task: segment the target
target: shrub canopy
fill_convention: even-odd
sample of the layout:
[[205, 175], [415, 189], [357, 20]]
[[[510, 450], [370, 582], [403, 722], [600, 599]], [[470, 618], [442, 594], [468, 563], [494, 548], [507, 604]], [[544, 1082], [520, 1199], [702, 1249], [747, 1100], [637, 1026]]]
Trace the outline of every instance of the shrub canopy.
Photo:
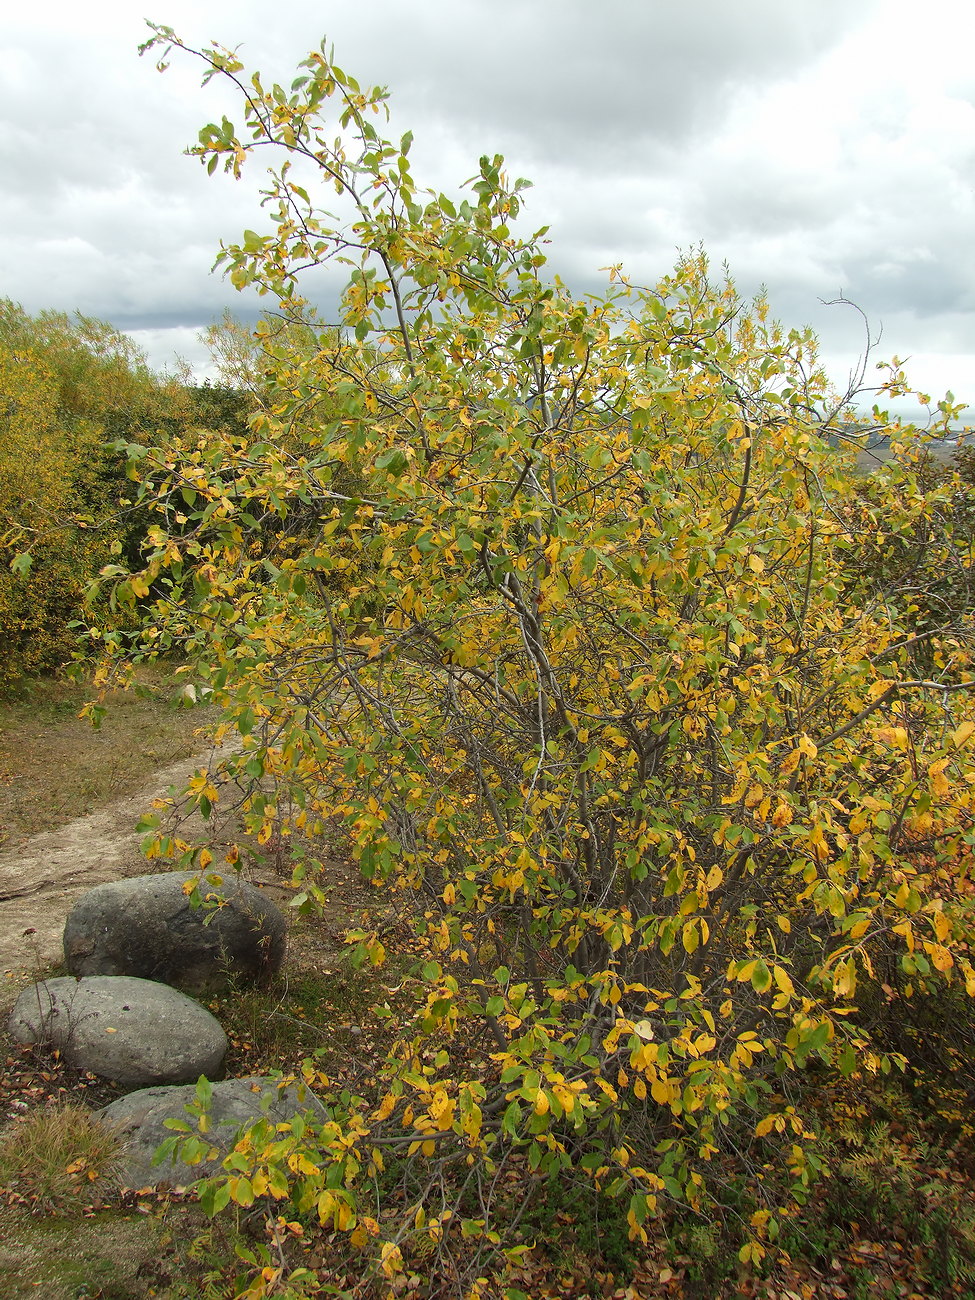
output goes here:
[[[492, 1182], [511, 1160], [540, 1177], [573, 1167], [627, 1202], [635, 1238], [661, 1197], [707, 1209], [730, 1168], [752, 1187], [756, 1259], [784, 1184], [764, 1171], [779, 1167], [800, 1199], [818, 1164], [802, 1099], [816, 1061], [855, 1076], [891, 1068], [861, 1010], [864, 997], [918, 998], [944, 987], [975, 994], [969, 878], [974, 725], [969, 607], [918, 629], [916, 599], [900, 568], [865, 562], [939, 517], [924, 559], [929, 572], [970, 567], [971, 534], [952, 523], [952, 480], [925, 489], [912, 469], [911, 431], [892, 425], [894, 461], [862, 490], [847, 402], [829, 391], [810, 332], [782, 329], [695, 254], [650, 289], [611, 269], [603, 295], [579, 297], [544, 271], [544, 232], [523, 234], [523, 181], [508, 181], [501, 158], [483, 158], [460, 198], [421, 190], [412, 179], [409, 132], [396, 143], [381, 135], [385, 96], [343, 74], [323, 48], [307, 58], [290, 90], [267, 85], [223, 48], [189, 51], [239, 88], [245, 123], [206, 126], [193, 153], [238, 175], [252, 150], [273, 145], [283, 164], [269, 175], [269, 233], [248, 232], [219, 256], [236, 286], [256, 285], [275, 305], [258, 332], [275, 386], [245, 435], [216, 434], [191, 451], [174, 437], [139, 459], [142, 498], [156, 518], [141, 571], [109, 573], [133, 599], [155, 590], [148, 644], [185, 653], [244, 746], [230, 768], [249, 785], [245, 826], [258, 841], [300, 829], [313, 846], [295, 873], [312, 899], [315, 834], [338, 818], [365, 873], [400, 896], [424, 952], [415, 1017], [406, 1023], [375, 1102], [338, 1101], [291, 1193], [396, 1273], [411, 1233], [449, 1250], [449, 1216], [460, 1205], [472, 1232], [490, 1233]], [[394, 1151], [428, 1164], [427, 1203], [370, 1211], [362, 1189]], [[342, 268], [339, 328], [327, 332], [300, 288], [308, 267]], [[212, 857], [161, 828], [150, 851]], [[358, 936], [373, 963], [385, 959], [380, 933]], [[198, 782], [192, 796], [208, 810], [219, 791]], [[943, 433], [957, 413], [948, 400], [933, 415]], [[148, 46], [186, 47], [161, 27]]]

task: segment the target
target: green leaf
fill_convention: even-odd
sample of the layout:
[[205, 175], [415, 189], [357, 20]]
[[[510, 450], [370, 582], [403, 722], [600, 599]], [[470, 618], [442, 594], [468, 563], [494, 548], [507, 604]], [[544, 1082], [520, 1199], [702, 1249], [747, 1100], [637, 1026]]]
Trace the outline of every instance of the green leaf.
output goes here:
[[403, 451], [398, 448], [393, 448], [379, 455], [376, 460], [376, 468], [384, 471], [393, 477], [398, 477], [406, 471], [409, 463]]
[[517, 1100], [512, 1100], [503, 1113], [502, 1122], [502, 1131], [510, 1137], [515, 1138], [520, 1134], [522, 1119], [522, 1109]]
[[850, 1043], [846, 1042], [843, 1046], [839, 1055], [837, 1064], [844, 1077], [849, 1078], [854, 1073], [856, 1066], [856, 1055]]

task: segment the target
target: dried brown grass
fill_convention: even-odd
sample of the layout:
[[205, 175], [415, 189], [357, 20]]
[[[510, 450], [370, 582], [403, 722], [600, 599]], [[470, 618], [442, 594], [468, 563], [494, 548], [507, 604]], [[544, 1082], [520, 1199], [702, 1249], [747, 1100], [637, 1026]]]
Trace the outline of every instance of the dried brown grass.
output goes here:
[[0, 845], [58, 827], [138, 788], [157, 770], [188, 756], [201, 747], [200, 732], [210, 718], [208, 710], [176, 708], [180, 680], [158, 671], [142, 673], [137, 689], [111, 692], [106, 700], [108, 711], [98, 731], [78, 713], [92, 694], [87, 684], [58, 679], [37, 679], [23, 686], [19, 695], [0, 704]]

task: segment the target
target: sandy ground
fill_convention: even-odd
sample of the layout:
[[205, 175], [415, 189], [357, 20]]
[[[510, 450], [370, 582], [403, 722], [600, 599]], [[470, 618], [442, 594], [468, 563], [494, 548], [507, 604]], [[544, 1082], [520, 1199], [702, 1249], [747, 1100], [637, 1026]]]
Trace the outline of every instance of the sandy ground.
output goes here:
[[[196, 769], [217, 763], [226, 751], [212, 751], [179, 761], [155, 773], [151, 781], [138, 791], [54, 830], [40, 834], [0, 851], [0, 977], [8, 984], [18, 984], [25, 977], [63, 960], [62, 936], [65, 919], [75, 899], [87, 889], [104, 882], [153, 870], [139, 851], [142, 837], [135, 829], [140, 817], [150, 809], [153, 799], [165, 795], [172, 785], [179, 789]], [[192, 832], [192, 822], [183, 833]]]

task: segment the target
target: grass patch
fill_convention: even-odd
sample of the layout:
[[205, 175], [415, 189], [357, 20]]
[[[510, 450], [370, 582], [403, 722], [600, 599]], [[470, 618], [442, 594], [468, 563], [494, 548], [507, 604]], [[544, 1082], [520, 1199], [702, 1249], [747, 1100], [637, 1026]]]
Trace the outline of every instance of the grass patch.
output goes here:
[[[0, 1205], [0, 1293], [4, 1300], [153, 1300], [201, 1300], [205, 1295], [225, 1300], [229, 1292], [207, 1290], [205, 1265], [198, 1263], [187, 1249], [186, 1236], [209, 1230], [199, 1209], [190, 1203], [169, 1204], [147, 1200], [132, 1205], [116, 1206], [85, 1215], [39, 1217], [18, 1204]], [[233, 1238], [226, 1231], [220, 1239], [225, 1259], [233, 1257]]]
[[0, 703], [0, 844], [56, 828], [137, 789], [158, 769], [185, 758], [202, 746], [201, 731], [213, 716], [207, 709], [176, 707], [181, 679], [157, 670], [143, 671], [134, 690], [110, 692], [106, 700], [108, 711], [98, 732], [77, 714], [92, 694], [88, 684], [59, 679], [38, 679], [23, 683], [16, 695]]
[[67, 1213], [79, 1211], [113, 1189], [120, 1151], [120, 1140], [111, 1129], [98, 1122], [84, 1105], [70, 1103], [47, 1108], [9, 1126], [0, 1137], [0, 1189], [13, 1193], [31, 1206], [49, 1212]]

